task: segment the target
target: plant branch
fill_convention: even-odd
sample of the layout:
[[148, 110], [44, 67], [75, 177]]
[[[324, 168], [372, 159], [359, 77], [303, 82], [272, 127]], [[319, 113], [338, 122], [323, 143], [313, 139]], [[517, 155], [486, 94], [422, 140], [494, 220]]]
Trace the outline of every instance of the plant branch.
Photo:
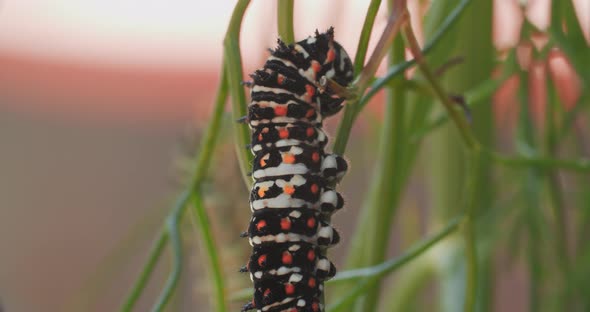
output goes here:
[[295, 42], [293, 22], [294, 4], [294, 0], [282, 0], [277, 2], [277, 16], [278, 34], [282, 41], [288, 44]]
[[360, 281], [354, 289], [344, 296], [337, 302], [327, 309], [328, 312], [337, 312], [349, 306], [370, 287], [389, 274], [393, 272], [422, 254], [437, 243], [455, 231], [463, 218], [459, 217], [453, 219], [441, 230], [436, 234], [422, 241], [411, 248], [401, 256], [395, 258], [384, 262], [375, 266], [353, 270], [345, 271], [340, 273], [333, 279], [327, 283], [336, 283], [357, 280], [363, 278], [365, 279]]
[[[229, 82], [229, 88], [231, 96], [232, 108], [232, 115], [234, 120], [238, 120], [246, 115], [246, 108], [247, 106], [245, 93], [242, 84], [243, 74], [240, 50], [240, 34], [241, 24], [246, 10], [249, 4], [250, 0], [239, 0], [234, 9], [224, 41], [224, 60]], [[253, 157], [246, 147], [249, 143], [250, 139], [250, 132], [248, 126], [244, 123], [235, 122], [233, 126], [233, 130], [235, 142], [235, 149], [237, 156], [240, 169], [246, 186], [249, 187], [252, 182], [248, 175]]]
[[[181, 220], [187, 205], [190, 193], [200, 185], [206, 174], [220, 130], [222, 116], [228, 92], [228, 83], [224, 69], [221, 74], [220, 83], [213, 110], [209, 125], [205, 131], [204, 138], [199, 148], [195, 169], [191, 177], [191, 181], [184, 192], [180, 196], [174, 208], [168, 216], [167, 220], [175, 219]], [[161, 231], [151, 250], [147, 261], [140, 275], [126, 299], [120, 311], [125, 312], [131, 312], [143, 292], [149, 280], [170, 237], [170, 233], [174, 231], [170, 226], [178, 226], [178, 222], [167, 221], [166, 228]], [[169, 281], [173, 281], [175, 272], [180, 268], [180, 264], [176, 262], [177, 267], [174, 267]], [[175, 246], [181, 245], [173, 242]]]
[[152, 310], [154, 312], [161, 312], [169, 301], [178, 284], [178, 282], [182, 268], [182, 245], [180, 231], [178, 225], [188, 201], [190, 195], [188, 191], [185, 191], [179, 198], [171, 215], [166, 219], [166, 229], [170, 239], [173, 256], [172, 266], [172, 270], [161, 293]]
[[421, 72], [432, 87], [461, 134], [463, 140], [470, 152], [472, 165], [470, 169], [470, 181], [467, 182], [467, 202], [465, 211], [466, 215], [464, 223], [464, 234], [466, 246], [466, 259], [467, 267], [464, 309], [465, 312], [473, 312], [475, 309], [475, 300], [477, 292], [477, 264], [476, 235], [474, 225], [474, 220], [477, 206], [476, 199], [476, 192], [478, 185], [478, 177], [481, 158], [481, 147], [474, 135], [464, 116], [456, 110], [453, 103], [424, 59], [417, 40], [411, 27], [411, 23], [409, 21], [404, 28], [404, 33]]
[[218, 312], [223, 312], [227, 311], [224, 281], [222, 266], [220, 262], [218, 252], [219, 248], [216, 248], [214, 237], [210, 225], [210, 220], [204, 205], [200, 191], [196, 190], [192, 193], [193, 210], [195, 219], [203, 241], [205, 246], [205, 250], [209, 260], [211, 272], [213, 278], [214, 298], [216, 310]]
[[[344, 154], [354, 119], [356, 108], [358, 101], [370, 82], [373, 78], [378, 67], [390, 47], [402, 24], [406, 19], [408, 15], [405, 5], [405, 0], [398, 1], [404, 4], [404, 6], [398, 5], [395, 7], [404, 9], [394, 9], [388, 18], [388, 22], [386, 27], [382, 34], [378, 43], [366, 66], [362, 70], [359, 76], [352, 87], [356, 96], [348, 101], [345, 108], [343, 117], [339, 125], [333, 149], [334, 153], [340, 155]], [[356, 69], [361, 61], [360, 58], [357, 58], [354, 65]]]

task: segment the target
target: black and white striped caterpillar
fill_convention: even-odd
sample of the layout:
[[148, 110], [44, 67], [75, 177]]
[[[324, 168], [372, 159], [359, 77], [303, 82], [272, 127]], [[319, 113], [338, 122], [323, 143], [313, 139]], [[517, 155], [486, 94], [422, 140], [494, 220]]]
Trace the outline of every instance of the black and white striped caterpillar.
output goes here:
[[335, 275], [336, 269], [330, 261], [321, 255], [321, 249], [338, 243], [339, 235], [328, 222], [329, 215], [343, 206], [342, 196], [331, 188], [330, 184], [344, 175], [348, 165], [342, 157], [323, 151], [328, 139], [322, 128], [323, 119], [340, 111], [344, 100], [320, 87], [319, 80], [324, 77], [346, 87], [352, 80], [353, 74], [351, 60], [343, 48], [334, 39], [333, 27], [325, 33], [319, 34], [294, 44], [287, 45], [280, 40], [263, 67], [251, 75], [253, 81], [247, 83], [251, 89], [251, 99], [246, 120], [252, 130], [251, 151], [255, 154], [252, 172], [254, 182], [250, 197], [250, 208], [253, 213], [247, 233], [253, 252], [248, 263], [241, 271], [249, 273], [254, 285], [254, 298], [241, 311], [256, 310], [260, 312], [297, 311], [319, 312], [324, 310], [319, 298], [323, 290], [323, 282]]

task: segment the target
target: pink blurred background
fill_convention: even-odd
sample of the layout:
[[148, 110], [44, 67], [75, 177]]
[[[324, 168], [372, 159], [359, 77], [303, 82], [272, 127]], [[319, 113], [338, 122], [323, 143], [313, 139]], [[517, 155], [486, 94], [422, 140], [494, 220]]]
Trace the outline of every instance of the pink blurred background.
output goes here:
[[[130, 252], [131, 268], [120, 275], [115, 286], [108, 286], [108, 296], [100, 300], [96, 311], [112, 311], [117, 307], [137, 273], [136, 264], [141, 262], [178, 186], [174, 162], [186, 147], [183, 139], [197, 137], [210, 112], [220, 70], [223, 36], [235, 1], [153, 0], [52, 0], [5, 0], [0, 3], [0, 187], [0, 301], [7, 311], [67, 311], [72, 309], [85, 283], [113, 248], [135, 228], [140, 228], [139, 248]], [[318, 2], [298, 0], [296, 4], [296, 34], [299, 38], [333, 25], [338, 39], [353, 56], [368, 1], [349, 1], [345, 6], [336, 0]], [[273, 1], [254, 1], [248, 10], [244, 24], [242, 42], [245, 72], [249, 72], [261, 64], [267, 48], [273, 46], [276, 36], [275, 5]], [[495, 0], [495, 38], [497, 47], [502, 50], [515, 46], [521, 18], [516, 0]], [[540, 28], [547, 28], [549, 0], [530, 1], [529, 18]], [[590, 1], [576, 0], [579, 16], [586, 31], [590, 28]], [[501, 91], [499, 103], [505, 103], [511, 96], [510, 81]], [[384, 27], [387, 18], [380, 12], [375, 27], [375, 34]], [[506, 107], [497, 107], [500, 115], [508, 114]], [[411, 8], [417, 13], [418, 7], [415, 0]], [[575, 99], [575, 88], [567, 94]], [[572, 75], [565, 74], [566, 86]]]

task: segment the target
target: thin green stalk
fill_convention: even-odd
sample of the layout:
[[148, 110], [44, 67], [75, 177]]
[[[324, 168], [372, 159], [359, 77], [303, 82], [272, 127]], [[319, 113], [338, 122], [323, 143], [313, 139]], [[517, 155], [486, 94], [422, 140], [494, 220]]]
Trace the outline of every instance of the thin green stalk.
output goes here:
[[474, 149], [471, 153], [471, 158], [472, 166], [469, 170], [469, 178], [467, 182], [466, 189], [467, 202], [466, 209], [466, 217], [463, 225], [464, 229], [467, 272], [466, 277], [466, 290], [464, 306], [464, 312], [474, 312], [475, 310], [478, 280], [477, 242], [476, 238], [475, 221], [477, 210], [478, 200], [477, 195], [477, 191], [479, 187], [479, 174], [482, 160], [480, 153], [481, 149]]
[[388, 23], [380, 38], [374, 51], [366, 65], [363, 69], [352, 87], [357, 97], [348, 101], [344, 110], [344, 115], [338, 127], [337, 133], [333, 149], [334, 153], [340, 155], [344, 154], [354, 119], [356, 108], [361, 95], [364, 93], [375, 74], [379, 65], [386, 54], [391, 44], [398, 33], [401, 26], [405, 21], [408, 15], [405, 5], [405, 0], [396, 0], [398, 7], [403, 9], [393, 10], [389, 17]]
[[[369, 39], [372, 32], [375, 17], [381, 2], [380, 0], [372, 0], [366, 15], [361, 34], [357, 48], [357, 53], [353, 65], [355, 76], [359, 74], [364, 65], [364, 62], [368, 47]], [[345, 150], [353, 123], [356, 110], [356, 104], [347, 102], [344, 109], [343, 116], [339, 124], [333, 150], [335, 154], [343, 155]]]
[[[372, 97], [378, 93], [381, 89], [387, 85], [394, 79], [405, 72], [405, 70], [412, 66], [416, 63], [416, 59], [412, 59], [389, 67], [388, 72], [381, 78], [377, 79], [372, 83], [371, 88], [361, 99], [358, 105], [357, 114], [363, 109]], [[455, 25], [468, 5], [473, 0], [462, 0], [445, 19], [429, 41], [427, 42], [422, 50], [422, 55], [428, 55], [446, 35], [451, 27]]]
[[414, 55], [421, 72], [431, 85], [434, 91], [444, 106], [447, 112], [451, 117], [460, 133], [467, 147], [472, 150], [476, 150], [481, 148], [473, 134], [464, 116], [456, 109], [454, 104], [446, 93], [428, 65], [426, 63], [421, 52], [418, 42], [411, 28], [409, 20], [404, 30], [410, 49]]
[[169, 239], [168, 232], [165, 228], [160, 233], [158, 238], [150, 250], [148, 259], [139, 277], [136, 281], [125, 302], [119, 311], [123, 312], [130, 312], [133, 308], [145, 289], [150, 278]]
[[282, 41], [288, 44], [295, 42], [294, 30], [293, 23], [294, 4], [294, 0], [281, 0], [277, 2], [277, 17], [278, 33]]
[[[372, 97], [393, 80], [403, 74], [406, 70], [415, 64], [415, 60], [410, 60], [390, 67], [385, 76], [374, 81], [371, 86], [370, 90], [358, 100], [350, 101], [345, 108], [343, 117], [339, 125], [334, 146], [334, 152], [341, 155], [344, 153], [353, 124], [356, 118]], [[462, 0], [457, 6], [446, 18], [432, 38], [425, 46], [423, 50], [424, 55], [428, 54], [445, 36], [450, 28], [459, 20], [461, 14], [472, 0]], [[359, 64], [360, 56], [355, 59], [354, 69], [362, 65]], [[359, 89], [357, 94], [362, 94], [364, 90]], [[363, 34], [368, 30], [363, 28]]]
[[404, 264], [413, 260], [434, 245], [454, 232], [458, 227], [463, 219], [463, 216], [459, 216], [454, 218], [437, 233], [415, 244], [400, 256], [386, 261], [374, 266], [344, 271], [338, 273], [334, 278], [327, 282], [329, 284], [335, 284], [352, 280], [356, 280], [361, 278], [378, 277], [384, 277], [399, 268]]
[[[493, 79], [485, 81], [464, 94], [465, 101], [470, 109], [472, 109], [481, 105], [488, 103], [483, 100], [489, 99], [497, 89], [500, 86], [510, 77], [506, 76], [499, 79]], [[425, 136], [444, 125], [449, 121], [449, 116], [445, 114], [440, 116], [433, 121], [421, 128], [417, 130], [410, 140], [414, 142], [420, 140]]]
[[507, 166], [524, 167], [535, 167], [543, 169], [558, 168], [576, 173], [584, 174], [590, 172], [590, 159], [569, 160], [548, 158], [533, 156], [524, 156], [524, 155], [509, 157], [492, 151], [484, 150], [484, 152], [488, 154], [499, 164]]
[[[229, 88], [231, 96], [232, 108], [232, 114], [234, 121], [246, 116], [246, 98], [242, 82], [243, 77], [242, 62], [240, 52], [240, 36], [241, 24], [246, 10], [250, 2], [249, 0], [239, 0], [235, 6], [225, 38], [223, 42], [224, 46], [224, 60], [229, 82]], [[235, 122], [233, 126], [233, 130], [236, 148], [235, 146], [239, 165], [246, 186], [249, 187], [252, 182], [248, 176], [253, 158], [252, 155], [246, 148], [250, 140], [250, 132], [248, 126], [244, 123]]]
[[[374, 211], [371, 229], [367, 229], [369, 233], [373, 231], [372, 239], [364, 242], [368, 245], [369, 254], [363, 254], [370, 259], [368, 264], [379, 263], [385, 259], [389, 238], [390, 225], [398, 205], [403, 186], [400, 180], [401, 176], [395, 173], [401, 172], [404, 164], [406, 140], [405, 130], [406, 104], [406, 92], [402, 89], [388, 90], [386, 105], [386, 109], [381, 138], [381, 149], [377, 166], [378, 172], [375, 185], [371, 187], [372, 205], [368, 207], [368, 211]], [[376, 311], [380, 295], [379, 281], [368, 291], [364, 301], [362, 311]], [[405, 48], [401, 36], [394, 40], [390, 62], [394, 64], [403, 60], [405, 56]]]
[[[538, 219], [540, 219], [539, 208], [541, 203], [539, 199], [540, 193], [540, 186], [539, 182], [542, 171], [537, 168], [532, 168], [527, 171], [524, 182], [524, 196], [526, 208], [524, 218], [528, 233], [527, 255], [529, 274], [529, 311], [538, 311], [542, 304], [541, 288], [543, 271], [541, 265], [541, 255], [539, 246], [541, 241], [541, 232]], [[525, 152], [534, 155], [538, 154], [536, 141], [533, 123], [531, 119], [529, 108], [530, 103], [527, 86], [530, 78], [528, 72], [522, 70], [519, 75], [520, 80], [519, 97], [519, 125], [516, 140], [517, 150]]]
[[410, 262], [449, 235], [457, 229], [463, 217], [458, 217], [453, 219], [442, 229], [436, 234], [424, 240], [410, 248], [407, 252], [400, 256], [386, 261], [375, 266], [360, 269], [345, 271], [340, 273], [333, 279], [327, 283], [338, 283], [348, 281], [353, 281], [364, 277], [364, 280], [358, 283], [356, 287], [346, 295], [341, 297], [338, 302], [328, 307], [327, 311], [332, 312], [336, 312], [341, 311], [345, 308], [350, 306], [356, 299], [368, 290], [368, 288], [374, 286], [377, 282], [404, 265]]
[[541, 177], [535, 169], [531, 169], [524, 182], [526, 190], [526, 224], [528, 232], [528, 243], [527, 255], [529, 274], [529, 311], [534, 312], [538, 311], [542, 305], [541, 298], [542, 298], [541, 291], [543, 269], [541, 265], [542, 256], [539, 247], [540, 234], [541, 230], [537, 221], [538, 217], [538, 199], [540, 186], [538, 182]]
[[225, 290], [223, 272], [218, 253], [218, 248], [214, 243], [214, 239], [210, 225], [210, 220], [204, 205], [200, 191], [196, 190], [192, 193], [193, 211], [201, 236], [205, 246], [205, 251], [208, 256], [210, 265], [210, 269], [213, 280], [215, 308], [215, 311], [219, 312], [223, 312], [227, 311]]
[[475, 308], [478, 281], [477, 278], [477, 264], [476, 235], [474, 227], [474, 219], [476, 215], [476, 194], [478, 187], [479, 174], [481, 157], [481, 148], [479, 143], [473, 134], [471, 129], [463, 116], [455, 108], [449, 97], [446, 93], [425, 61], [410, 24], [409, 20], [404, 29], [404, 33], [408, 42], [409, 46], [417, 61], [420, 71], [431, 85], [440, 101], [442, 102], [448, 114], [450, 115], [458, 129], [466, 145], [469, 149], [473, 166], [470, 171], [470, 180], [467, 185], [467, 201], [466, 218], [464, 222], [464, 234], [466, 242], [466, 261], [467, 265], [466, 284], [466, 291], [464, 307], [464, 311], [469, 312], [473, 312]]
[[[563, 276], [565, 285], [568, 285], [568, 277], [570, 273], [569, 255], [565, 213], [565, 204], [563, 196], [562, 188], [559, 182], [558, 172], [554, 169], [547, 170], [547, 176], [549, 187], [549, 195], [551, 200], [555, 222], [555, 233], [556, 231], [555, 248], [557, 257], [557, 261]], [[557, 156], [557, 148], [558, 142], [556, 138], [558, 132], [555, 123], [555, 114], [557, 105], [559, 105], [554, 86], [547, 74], [547, 84], [548, 99], [546, 107], [545, 139], [546, 151], [547, 157], [555, 159]]]
[[170, 239], [173, 255], [173, 259], [172, 270], [161, 293], [158, 298], [151, 312], [161, 312], [169, 301], [178, 284], [178, 282], [182, 268], [182, 244], [178, 225], [189, 199], [190, 193], [189, 191], [185, 191], [179, 198], [171, 215], [166, 219], [166, 230]]
[[[208, 127], [205, 132], [204, 139], [200, 145], [195, 169], [192, 176], [191, 181], [186, 190], [179, 198], [174, 208], [166, 219], [182, 217], [188, 202], [188, 194], [200, 184], [204, 178], [220, 131], [221, 119], [228, 91], [228, 82], [226, 78], [225, 71], [222, 71], [219, 87], [215, 102], [215, 106]], [[140, 275], [126, 299], [120, 311], [123, 312], [131, 312], [145, 288], [170, 237], [170, 230], [167, 224], [167, 229], [163, 229], [160, 233], [150, 252], [148, 259]], [[179, 267], [173, 267], [172, 276], [177, 270]], [[173, 225], [177, 225], [176, 221]]]
[[367, 51], [368, 45], [372, 31], [375, 19], [381, 3], [381, 0], [371, 0], [365, 18], [363, 26], [361, 31], [361, 35], [358, 42], [356, 54], [353, 67], [355, 75], [359, 74], [363, 68]]

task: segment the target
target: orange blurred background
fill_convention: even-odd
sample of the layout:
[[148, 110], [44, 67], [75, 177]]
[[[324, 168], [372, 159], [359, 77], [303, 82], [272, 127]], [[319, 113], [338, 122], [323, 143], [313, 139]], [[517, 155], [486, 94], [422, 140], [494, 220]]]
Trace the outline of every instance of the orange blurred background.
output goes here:
[[[101, 0], [5, 0], [0, 3], [0, 166], [0, 302], [7, 311], [65, 311], [107, 254], [136, 226], [142, 227], [141, 250], [130, 255], [134, 266], [141, 262], [178, 186], [174, 162], [186, 147], [183, 139], [197, 137], [210, 112], [220, 70], [223, 36], [235, 1], [167, 0]], [[336, 0], [318, 2], [298, 0], [296, 4], [296, 36], [302, 37], [333, 25], [338, 39], [353, 56], [368, 1], [349, 1], [345, 6]], [[271, 1], [254, 1], [247, 12], [242, 34], [242, 43], [245, 73], [261, 65], [266, 48], [273, 46], [276, 37], [275, 4]], [[521, 18], [516, 0], [495, 0], [495, 35], [497, 47], [501, 50], [516, 45]], [[118, 277], [119, 284], [109, 289], [108, 297], [101, 299], [97, 311], [112, 311], [117, 307], [138, 271], [132, 266], [128, 272]], [[531, 1], [529, 18], [540, 28], [547, 27], [549, 0]], [[590, 1], [578, 0], [576, 4], [583, 28], [590, 28]], [[387, 23], [382, 11], [377, 19], [374, 33], [378, 33]], [[509, 87], [504, 96], [511, 98]], [[414, 0], [413, 9], [418, 10]]]

